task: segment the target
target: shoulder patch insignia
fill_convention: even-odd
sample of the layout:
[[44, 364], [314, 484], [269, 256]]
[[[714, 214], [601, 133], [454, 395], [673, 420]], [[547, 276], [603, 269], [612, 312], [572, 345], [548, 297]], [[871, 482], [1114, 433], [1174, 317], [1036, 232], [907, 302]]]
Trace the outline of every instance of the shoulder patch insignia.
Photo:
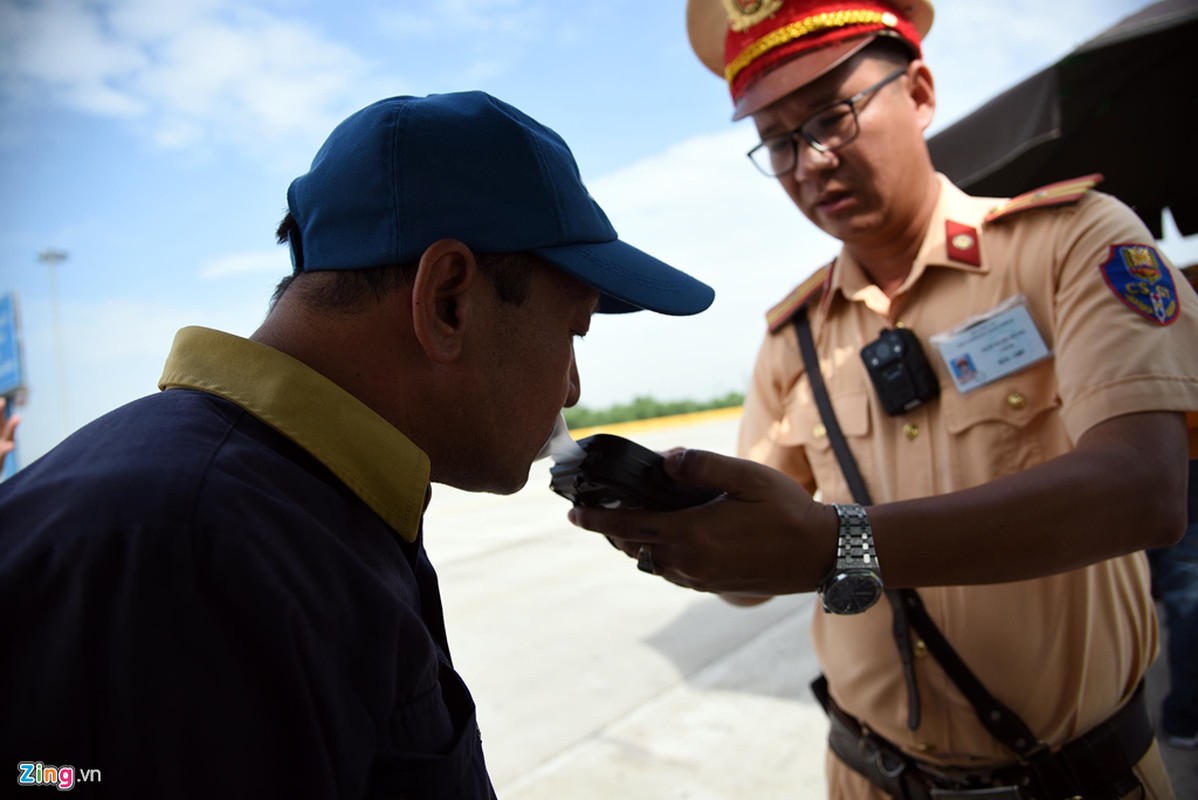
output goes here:
[[802, 283], [798, 286], [782, 301], [769, 310], [766, 315], [768, 330], [772, 333], [776, 332], [787, 324], [795, 312], [823, 290], [831, 272], [832, 265], [828, 264], [817, 270]]
[[1163, 326], [1169, 325], [1180, 316], [1180, 308], [1178, 295], [1171, 272], [1164, 266], [1159, 255], [1154, 247], [1142, 244], [1111, 245], [1108, 260], [1100, 266], [1106, 284], [1124, 304], [1147, 319]]
[[1102, 182], [1103, 177], [1099, 172], [1083, 177], [1054, 183], [1020, 195], [993, 209], [985, 216], [985, 222], [989, 223], [1026, 210], [1044, 207], [1065, 205], [1079, 201], [1085, 194]]

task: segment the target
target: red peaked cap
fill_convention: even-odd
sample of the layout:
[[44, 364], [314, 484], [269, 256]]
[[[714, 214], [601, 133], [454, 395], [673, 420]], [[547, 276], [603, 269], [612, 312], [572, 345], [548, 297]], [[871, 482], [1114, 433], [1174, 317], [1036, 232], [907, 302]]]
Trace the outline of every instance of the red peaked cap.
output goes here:
[[688, 31], [693, 49], [708, 68], [727, 79], [735, 107], [734, 120], [748, 116], [829, 71], [881, 35], [894, 36], [907, 44], [916, 57], [921, 57], [921, 43], [931, 26], [934, 11], [928, 0], [867, 0], [830, 2], [826, 0], [688, 0]]

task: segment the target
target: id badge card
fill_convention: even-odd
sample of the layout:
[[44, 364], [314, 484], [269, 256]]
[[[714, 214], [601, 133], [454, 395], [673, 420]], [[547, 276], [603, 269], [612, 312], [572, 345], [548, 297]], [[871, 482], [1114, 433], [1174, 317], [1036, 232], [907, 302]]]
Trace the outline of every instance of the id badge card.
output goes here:
[[958, 391], [964, 394], [1021, 370], [1048, 357], [1050, 353], [1029, 312], [1024, 295], [1017, 295], [1006, 300], [988, 312], [970, 318], [951, 330], [933, 335], [930, 340], [939, 352]]

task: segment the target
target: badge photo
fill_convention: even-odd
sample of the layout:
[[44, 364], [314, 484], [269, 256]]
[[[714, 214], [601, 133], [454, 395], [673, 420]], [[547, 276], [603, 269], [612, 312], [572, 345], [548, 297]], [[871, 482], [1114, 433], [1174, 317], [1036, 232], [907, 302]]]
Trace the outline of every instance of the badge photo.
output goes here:
[[940, 353], [958, 391], [964, 394], [1001, 378], [1019, 371], [1051, 355], [1027, 307], [1024, 295], [1016, 295], [1004, 301], [988, 312], [970, 318], [951, 330], [933, 335], [930, 340]]

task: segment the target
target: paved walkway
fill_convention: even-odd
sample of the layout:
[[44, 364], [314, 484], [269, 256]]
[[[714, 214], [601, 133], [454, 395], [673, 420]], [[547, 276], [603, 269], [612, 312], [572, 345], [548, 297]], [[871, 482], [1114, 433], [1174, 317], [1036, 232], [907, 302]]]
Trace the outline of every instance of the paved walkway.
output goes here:
[[[576, 529], [565, 520], [568, 504], [548, 490], [548, 462], [535, 465], [529, 486], [513, 497], [475, 496], [437, 485], [426, 521], [428, 550], [439, 571], [454, 662], [474, 692], [489, 766], [501, 800], [725, 800], [824, 797], [823, 756], [827, 725], [806, 686], [818, 672], [807, 634], [814, 595], [779, 598], [753, 609], [734, 608], [709, 595], [685, 591], [636, 570], [634, 562], [611, 548], [600, 536]], [[736, 418], [718, 414], [683, 426], [641, 428], [627, 435], [656, 450], [682, 444], [724, 452], [734, 450]], [[1198, 753], [1168, 751], [1168, 765], [1191, 782], [1179, 786], [1178, 798], [1198, 800]], [[1154, 669], [1150, 692], [1160, 696], [1162, 671]]]

